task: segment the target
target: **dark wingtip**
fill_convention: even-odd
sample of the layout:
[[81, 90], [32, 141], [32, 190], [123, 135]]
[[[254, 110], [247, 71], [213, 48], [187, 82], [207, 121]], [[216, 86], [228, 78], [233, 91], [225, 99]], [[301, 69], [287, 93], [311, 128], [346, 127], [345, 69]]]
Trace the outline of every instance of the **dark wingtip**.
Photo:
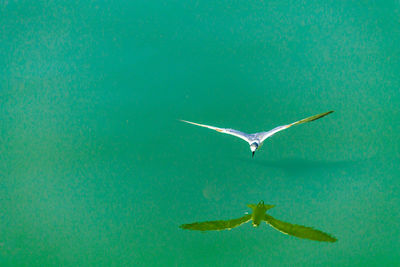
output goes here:
[[183, 224], [179, 226], [179, 228], [184, 229], [188, 229], [186, 224]]
[[331, 242], [333, 243], [338, 241], [338, 239], [334, 238], [336, 237], [330, 236], [329, 235], [330, 239], [326, 241]]

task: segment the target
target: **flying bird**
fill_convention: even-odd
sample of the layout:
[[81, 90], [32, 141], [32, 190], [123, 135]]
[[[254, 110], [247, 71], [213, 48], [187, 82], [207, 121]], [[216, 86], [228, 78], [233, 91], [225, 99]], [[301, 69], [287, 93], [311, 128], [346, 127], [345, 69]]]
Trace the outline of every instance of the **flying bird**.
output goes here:
[[286, 129], [292, 126], [313, 121], [323, 117], [335, 111], [329, 111], [324, 113], [316, 115], [297, 121], [293, 123], [277, 127], [269, 131], [250, 134], [245, 133], [234, 129], [216, 127], [183, 120], [180, 121], [211, 129], [221, 133], [229, 134], [240, 138], [244, 140], [249, 143], [253, 158], [255, 151], [259, 149], [262, 145], [265, 140], [270, 137], [276, 133]]
[[229, 230], [251, 221], [254, 227], [258, 227], [262, 221], [264, 221], [275, 229], [282, 233], [300, 238], [317, 241], [330, 242], [337, 242], [336, 238], [324, 232], [305, 226], [292, 224], [278, 220], [267, 214], [266, 211], [274, 207], [274, 205], [266, 205], [262, 200], [257, 204], [248, 204], [247, 206], [252, 209], [252, 214], [248, 214], [240, 218], [230, 220], [226, 220], [201, 222], [197, 222], [189, 224], [184, 224], [179, 227], [181, 228], [191, 230], [206, 231], [225, 230]]

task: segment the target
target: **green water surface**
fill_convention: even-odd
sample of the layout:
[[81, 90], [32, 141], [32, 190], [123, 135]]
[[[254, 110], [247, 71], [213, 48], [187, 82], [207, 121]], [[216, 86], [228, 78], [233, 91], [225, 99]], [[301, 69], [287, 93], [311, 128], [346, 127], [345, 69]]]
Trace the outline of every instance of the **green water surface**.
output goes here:
[[[400, 260], [400, 164], [400, 1], [125, 1], [32, 1], [0, 0], [0, 266], [400, 266]], [[337, 243], [319, 243], [284, 235], [264, 225], [254, 229], [249, 223], [230, 231], [199, 233], [180, 229], [179, 224], [241, 217], [248, 210], [246, 203], [257, 203], [261, 200], [277, 206], [268, 213], [284, 221], [315, 227], [336, 237]], [[262, 131], [330, 110], [335, 112], [317, 121], [293, 127], [270, 138], [252, 159], [248, 145], [240, 139], [179, 122], [182, 119], [249, 132]]]

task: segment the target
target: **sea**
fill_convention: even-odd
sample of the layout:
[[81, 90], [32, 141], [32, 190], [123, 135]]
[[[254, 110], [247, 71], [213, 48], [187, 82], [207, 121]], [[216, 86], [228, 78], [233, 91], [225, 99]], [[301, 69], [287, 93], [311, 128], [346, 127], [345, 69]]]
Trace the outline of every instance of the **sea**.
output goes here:
[[[48, 0], [0, 0], [0, 266], [381, 266], [400, 266], [400, 1], [313, 1], [309, 0], [289, 1], [110, 0], [74, 1]], [[318, 229], [337, 238], [337, 243], [319, 242], [286, 235], [263, 223], [256, 229], [249, 223], [231, 230], [202, 232], [180, 229], [181, 224], [238, 218], [252, 211], [245, 205], [262, 201], [275, 206], [267, 213], [279, 220]], [[252, 158], [248, 144], [239, 138], [181, 122], [183, 120], [251, 133], [264, 131], [330, 110], [333, 114], [312, 122], [292, 127], [269, 138]]]

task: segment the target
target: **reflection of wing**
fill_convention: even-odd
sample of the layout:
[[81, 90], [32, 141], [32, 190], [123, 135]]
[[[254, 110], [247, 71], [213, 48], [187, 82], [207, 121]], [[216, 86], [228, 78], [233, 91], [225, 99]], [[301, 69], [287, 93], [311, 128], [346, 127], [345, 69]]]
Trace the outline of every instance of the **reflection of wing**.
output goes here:
[[233, 129], [220, 128], [212, 126], [205, 125], [183, 120], [180, 121], [207, 128], [217, 131], [221, 133], [229, 134], [240, 138], [248, 142], [250, 141], [247, 136], [247, 134]]
[[224, 221], [216, 221], [198, 222], [190, 224], [184, 224], [180, 226], [181, 228], [191, 230], [207, 231], [214, 230], [229, 230], [236, 227], [240, 226], [242, 224], [249, 222], [251, 219], [251, 215], [246, 215], [242, 217], [235, 219]]
[[318, 230], [316, 230], [312, 228], [299, 225], [296, 225], [285, 222], [280, 221], [266, 214], [264, 220], [274, 228], [283, 233], [301, 238], [309, 239], [319, 241], [334, 242], [338, 240], [328, 234]]
[[292, 126], [296, 125], [313, 121], [323, 117], [333, 112], [334, 111], [330, 111], [328, 112], [327, 112], [309, 117], [293, 123], [287, 125], [279, 126], [267, 132], [265, 132], [259, 133], [259, 134], [261, 141], [262, 142], [269, 137], [280, 131], [284, 130]]

